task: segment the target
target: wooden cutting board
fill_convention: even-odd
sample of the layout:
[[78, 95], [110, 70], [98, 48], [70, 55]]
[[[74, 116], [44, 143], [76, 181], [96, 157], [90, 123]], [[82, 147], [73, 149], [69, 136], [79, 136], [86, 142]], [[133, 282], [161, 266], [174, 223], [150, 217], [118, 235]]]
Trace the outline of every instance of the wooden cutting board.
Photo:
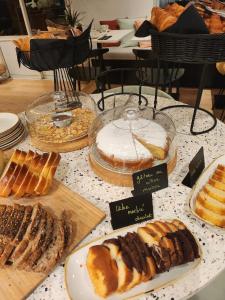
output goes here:
[[[51, 208], [57, 216], [60, 216], [63, 210], [69, 211], [71, 219], [75, 224], [75, 237], [69, 250], [72, 251], [79, 242], [86, 236], [104, 219], [105, 213], [94, 206], [85, 199], [76, 193], [72, 191], [58, 181], [54, 180], [52, 188], [48, 195], [34, 198], [25, 198], [18, 200], [7, 199], [0, 197], [0, 204], [10, 204], [15, 203], [27, 205], [35, 204], [38, 200], [43, 205]], [[0, 300], [17, 300], [26, 298], [47, 276], [48, 274], [35, 273], [31, 272], [19, 271], [9, 268], [0, 270]]]

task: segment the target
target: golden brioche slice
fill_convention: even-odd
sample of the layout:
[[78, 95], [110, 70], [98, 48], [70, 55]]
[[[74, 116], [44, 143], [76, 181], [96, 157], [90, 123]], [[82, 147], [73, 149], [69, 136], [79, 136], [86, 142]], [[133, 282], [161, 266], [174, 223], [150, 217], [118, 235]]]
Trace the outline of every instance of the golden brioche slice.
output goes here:
[[2, 178], [1, 180], [3, 184], [0, 188], [0, 196], [7, 197], [9, 196], [12, 190], [12, 187], [21, 169], [21, 166], [24, 162], [27, 154], [24, 151], [16, 150], [13, 154], [9, 162], [9, 166], [6, 171], [6, 172], [3, 173]]
[[215, 171], [215, 173], [217, 176], [225, 178], [225, 171], [221, 170], [217, 168]]
[[36, 162], [35, 166], [34, 164], [34, 168], [32, 171], [33, 174], [32, 177], [31, 177], [26, 189], [26, 194], [32, 195], [33, 193], [34, 195], [34, 190], [39, 180], [39, 176], [49, 157], [49, 154], [47, 153], [43, 153], [43, 154], [34, 158], [34, 159]]
[[110, 251], [111, 258], [114, 259], [117, 265], [118, 271], [118, 283], [117, 292], [123, 292], [127, 290], [128, 286], [132, 281], [133, 277], [133, 270], [129, 268], [128, 267], [124, 261], [122, 253], [119, 249], [118, 245], [115, 244], [115, 240], [114, 242], [109, 240], [110, 241], [105, 241], [104, 244]]
[[53, 164], [53, 163], [58, 155], [57, 153], [52, 152], [51, 154], [50, 152], [48, 159], [45, 164], [39, 176], [39, 180], [35, 188], [34, 189], [34, 193], [37, 194], [41, 194], [44, 187], [46, 186], [47, 182], [47, 178], [49, 171], [49, 170]]
[[206, 208], [199, 203], [199, 201], [196, 201], [196, 205], [195, 210], [198, 215], [203, 219], [208, 221], [210, 223], [216, 225], [220, 227], [225, 227], [225, 216], [220, 215]]
[[47, 194], [51, 185], [52, 185], [53, 178], [55, 174], [57, 168], [60, 161], [61, 157], [58, 153], [55, 157], [55, 160], [53, 161], [52, 166], [49, 167], [48, 173], [46, 177], [46, 183], [47, 184], [43, 185], [42, 191], [40, 193], [43, 195]]
[[95, 290], [96, 294], [104, 298], [108, 296], [117, 290], [118, 284], [118, 272], [117, 268], [116, 263], [111, 257], [110, 252], [108, 248], [102, 245], [97, 245], [91, 247], [88, 252], [87, 259], [87, 269], [93, 285]]
[[225, 191], [225, 183], [223, 183], [217, 180], [211, 178], [210, 180], [209, 178], [209, 184], [216, 188], [220, 190]]
[[12, 186], [12, 193], [15, 194], [18, 192], [19, 192], [21, 186], [26, 175], [29, 170], [29, 164], [32, 159], [35, 155], [36, 154], [32, 151], [30, 149], [26, 155], [23, 165], [22, 165], [20, 170], [14, 183]]
[[0, 177], [3, 172], [5, 167], [5, 159], [4, 154], [2, 150], [0, 150]]
[[225, 203], [225, 191], [220, 190], [209, 184], [206, 184], [203, 188], [203, 190], [206, 194], [220, 202]]
[[222, 203], [213, 198], [208, 195], [203, 191], [201, 191], [198, 195], [196, 199], [196, 202], [198, 202], [204, 207], [216, 213], [221, 215], [225, 215], [225, 203]]

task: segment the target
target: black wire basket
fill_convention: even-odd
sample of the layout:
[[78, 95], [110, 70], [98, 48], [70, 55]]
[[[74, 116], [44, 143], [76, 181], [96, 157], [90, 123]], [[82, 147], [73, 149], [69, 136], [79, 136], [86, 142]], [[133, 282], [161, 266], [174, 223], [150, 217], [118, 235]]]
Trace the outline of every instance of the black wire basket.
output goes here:
[[159, 59], [165, 61], [182, 63], [209, 64], [214, 63], [225, 60], [225, 33], [217, 34], [182, 34], [163, 32], [159, 32], [155, 30], [150, 30], [150, 33], [152, 41], [152, 50], [158, 55]]
[[[194, 109], [190, 127], [190, 132], [195, 135], [206, 133], [213, 129], [217, 123], [215, 116], [210, 112], [200, 107], [201, 97], [205, 84], [206, 76], [209, 64], [214, 64], [220, 61], [225, 61], [225, 33], [213, 34], [183, 34], [164, 32], [159, 32], [150, 28], [149, 32], [151, 36], [153, 52], [157, 55], [159, 63], [158, 68], [160, 68], [160, 61], [173, 62], [184, 64], [198, 64], [202, 65], [202, 72], [196, 100], [194, 106], [180, 105], [175, 105], [164, 107], [163, 110], [180, 107], [185, 108], [192, 108]], [[198, 110], [204, 111], [207, 114], [213, 119], [213, 125], [209, 128], [200, 131], [195, 129], [194, 128], [196, 116]], [[157, 108], [157, 87], [156, 90], [154, 108]]]
[[80, 64], [86, 60], [92, 48], [90, 36], [90, 33], [92, 22], [88, 27], [81, 35], [76, 37], [72, 37], [66, 40], [60, 39], [31, 39], [30, 43], [31, 51], [22, 51], [16, 47], [17, 58], [19, 66], [22, 64], [27, 68], [41, 72], [44, 71], [53, 71], [60, 68], [69, 68], [75, 65]]

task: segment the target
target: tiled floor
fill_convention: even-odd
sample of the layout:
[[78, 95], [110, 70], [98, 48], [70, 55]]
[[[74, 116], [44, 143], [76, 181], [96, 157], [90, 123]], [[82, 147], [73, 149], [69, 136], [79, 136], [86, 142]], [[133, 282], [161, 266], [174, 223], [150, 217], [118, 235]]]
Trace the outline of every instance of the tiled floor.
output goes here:
[[194, 296], [189, 299], [192, 300], [225, 300], [225, 271], [219, 275], [217, 279], [211, 283], [209, 285]]

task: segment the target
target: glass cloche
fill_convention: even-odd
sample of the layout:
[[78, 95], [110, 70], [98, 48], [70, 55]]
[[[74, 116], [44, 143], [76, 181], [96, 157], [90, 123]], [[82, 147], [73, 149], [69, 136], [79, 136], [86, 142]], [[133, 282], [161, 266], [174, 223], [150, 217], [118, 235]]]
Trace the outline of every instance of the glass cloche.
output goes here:
[[176, 132], [173, 121], [165, 114], [159, 111], [154, 111], [154, 109], [147, 106], [140, 106], [130, 103], [124, 106], [119, 106], [113, 109], [104, 112], [96, 118], [91, 127], [89, 133], [90, 157], [91, 164], [94, 170], [98, 170], [97, 174], [104, 178], [104, 169], [109, 177], [111, 172], [119, 174], [131, 174], [140, 170], [148, 168], [165, 162], [170, 165], [173, 161], [173, 168], [176, 160], [176, 149], [174, 140]]
[[[38, 148], [44, 151], [54, 151], [65, 152], [69, 149], [68, 151], [76, 150], [76, 142], [78, 143], [85, 138], [87, 139], [88, 131], [92, 123], [96, 116], [96, 104], [91, 96], [82, 92], [73, 92], [73, 101], [71, 101], [63, 91], [49, 93], [39, 97], [30, 105], [28, 107], [25, 113], [27, 123], [32, 143]], [[73, 142], [75, 148], [71, 146]], [[86, 144], [87, 147], [88, 142]]]

